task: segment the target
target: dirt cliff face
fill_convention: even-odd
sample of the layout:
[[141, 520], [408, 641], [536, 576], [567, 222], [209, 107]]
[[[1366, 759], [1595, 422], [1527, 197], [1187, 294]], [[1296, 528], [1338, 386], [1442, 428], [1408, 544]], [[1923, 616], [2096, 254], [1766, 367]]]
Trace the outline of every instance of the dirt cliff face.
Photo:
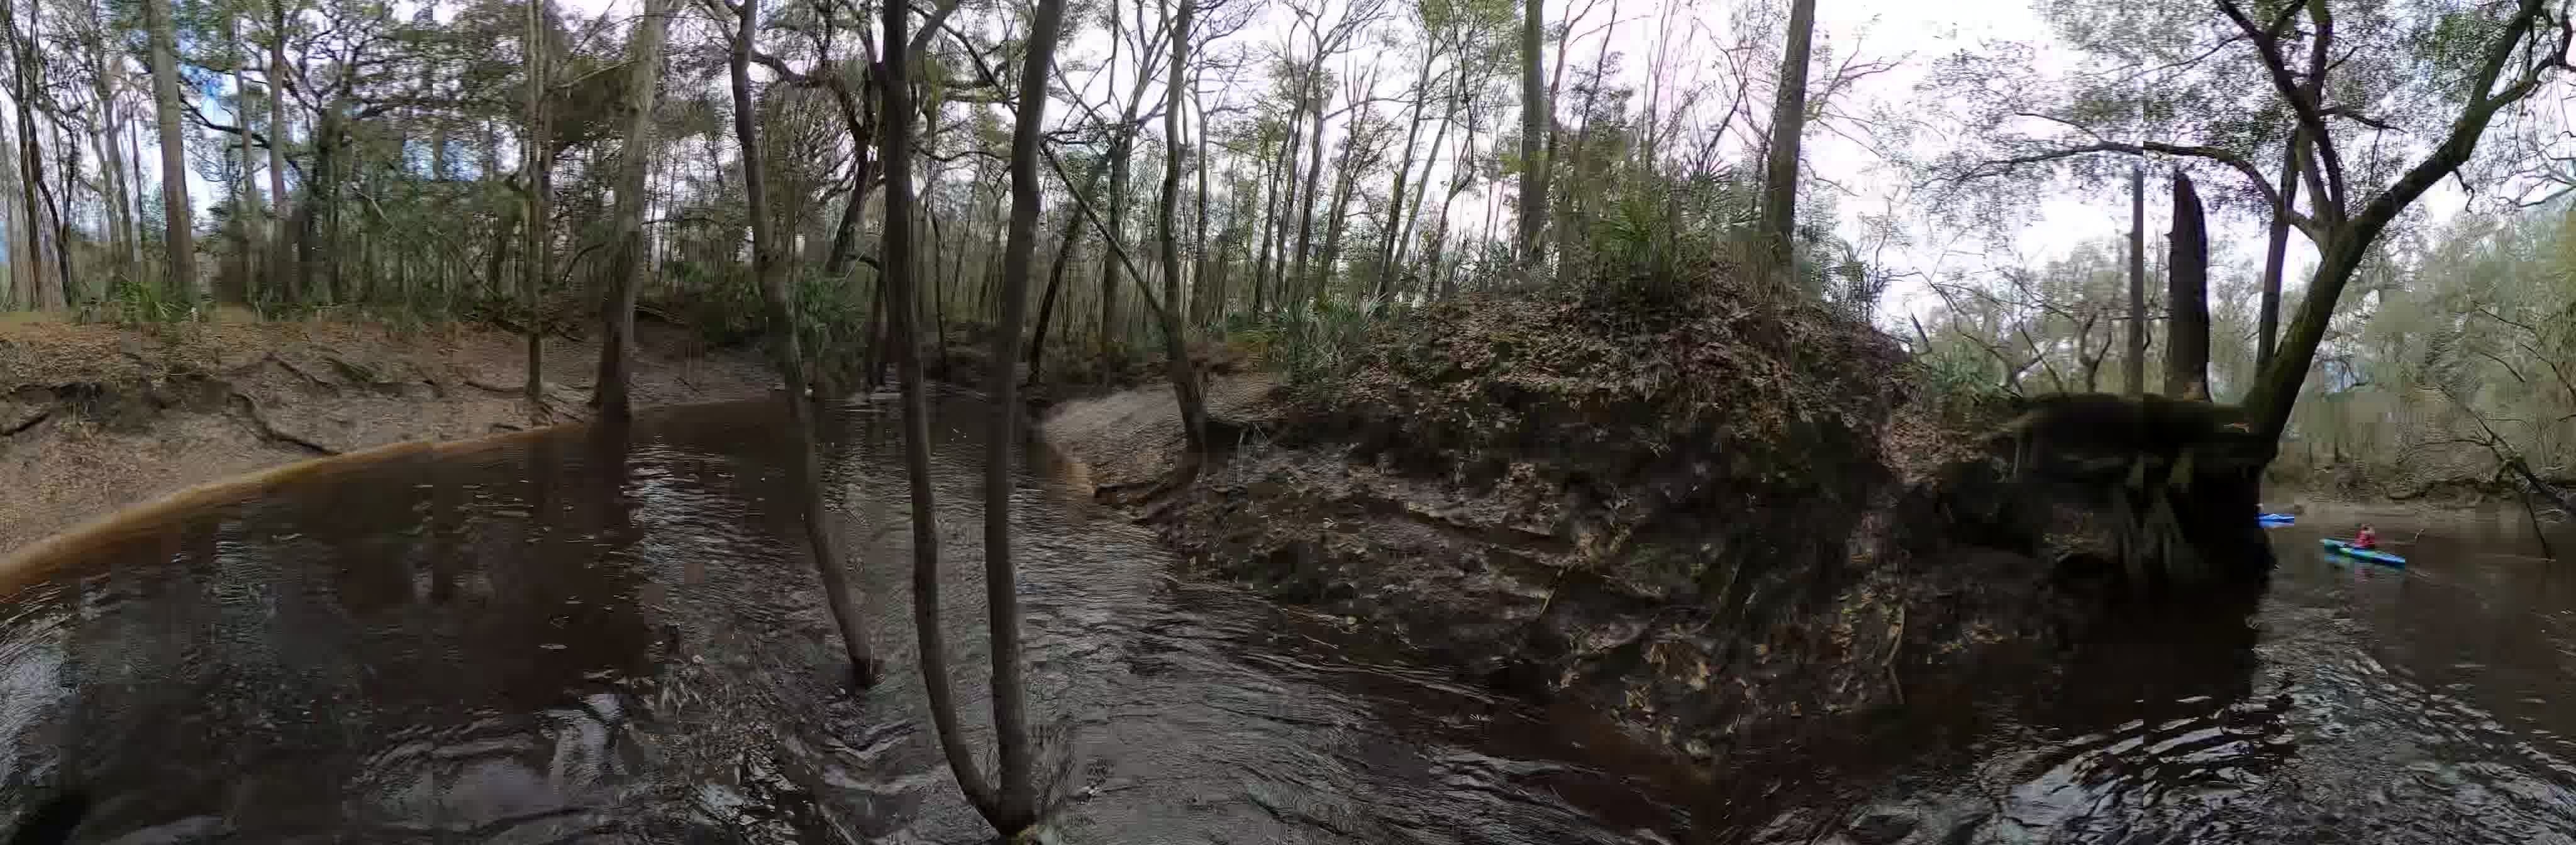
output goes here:
[[[1287, 600], [1370, 621], [1407, 644], [1502, 689], [1591, 706], [1674, 749], [1705, 760], [1751, 746], [1776, 747], [1901, 698], [1908, 677], [1952, 677], [2006, 643], [2045, 644], [2063, 617], [2049, 562], [2053, 513], [2003, 481], [2005, 469], [1970, 432], [1906, 401], [1896, 345], [1871, 327], [1798, 304], [1766, 305], [1738, 290], [1688, 304], [1657, 305], [1564, 294], [1464, 301], [1416, 311], [1373, 333], [1341, 376], [1219, 411], [1250, 430], [1266, 432], [1149, 516], [1194, 565]], [[1050, 425], [1050, 434], [1078, 459], [1112, 454], [1104, 439]], [[1099, 412], [1074, 402], [1056, 416]]]

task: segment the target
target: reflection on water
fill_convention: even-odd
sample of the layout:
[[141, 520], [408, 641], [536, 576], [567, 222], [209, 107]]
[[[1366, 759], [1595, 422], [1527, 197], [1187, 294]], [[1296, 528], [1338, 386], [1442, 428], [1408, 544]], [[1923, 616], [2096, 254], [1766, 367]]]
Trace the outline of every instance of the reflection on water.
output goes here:
[[[1882, 781], [1840, 834], [1861, 843], [2259, 843], [2286, 842], [2576, 843], [2576, 707], [2576, 576], [2537, 556], [2539, 545], [2517, 511], [2439, 514], [2431, 518], [2325, 510], [2271, 533], [2281, 564], [2266, 595], [2247, 602], [2216, 601], [2121, 623], [2075, 652], [2063, 678], [2047, 690], [1986, 702], [1984, 728], [1963, 760], [1917, 761]], [[2321, 555], [2318, 537], [2349, 532], [2360, 522], [2374, 522], [2412, 564], [2401, 570]]]
[[[630, 439], [565, 432], [457, 455], [421, 455], [298, 481], [255, 500], [194, 513], [91, 554], [0, 606], [0, 811], [12, 817], [74, 789], [93, 801], [78, 841], [977, 842], [986, 832], [949, 780], [923, 716], [909, 630], [907, 532], [896, 440], [866, 407], [843, 411], [831, 480], [877, 646], [896, 671], [865, 697], [839, 695], [828, 612], [814, 588], [780, 472], [770, 406], [740, 405], [682, 409], [648, 417]], [[1150, 536], [1057, 488], [1040, 469], [1018, 489], [1031, 686], [1070, 840], [1091, 842], [1648, 842], [1690, 839], [1688, 816], [1666, 802], [1655, 767], [1624, 759], [1618, 745], [1367, 649], [1340, 621], [1280, 610], [1227, 588], [1176, 581]], [[958, 406], [935, 434], [958, 690], [978, 745], [985, 737], [977, 408]]]

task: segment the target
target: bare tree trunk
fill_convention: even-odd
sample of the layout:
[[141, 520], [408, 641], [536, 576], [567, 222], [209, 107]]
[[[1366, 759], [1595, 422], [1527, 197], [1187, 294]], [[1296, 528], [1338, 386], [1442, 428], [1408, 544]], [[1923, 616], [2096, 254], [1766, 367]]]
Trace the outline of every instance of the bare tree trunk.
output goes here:
[[2124, 393], [2133, 399], [2144, 395], [2144, 367], [2146, 352], [2146, 314], [2144, 293], [2145, 277], [2143, 247], [2143, 166], [2133, 165], [2131, 175], [2133, 224], [2130, 236], [2128, 354], [2124, 372]]
[[[32, 36], [20, 34], [16, 0], [0, 0], [0, 22], [6, 22], [12, 67], [11, 87], [18, 133], [18, 160], [21, 182], [21, 211], [28, 249], [23, 255], [26, 265], [24, 302], [32, 308], [43, 310], [60, 308], [45, 266], [45, 217], [38, 197], [44, 189], [44, 168], [34, 115], [35, 107], [30, 93], [36, 73]], [[23, 256], [12, 254], [13, 263]]]
[[[291, 130], [285, 111], [288, 74], [284, 51], [287, 19], [284, 0], [271, 0], [271, 30], [269, 46], [269, 111], [267, 128], [270, 190], [275, 206], [269, 222], [271, 238], [269, 265], [272, 287], [284, 291], [290, 301], [301, 301], [305, 295], [298, 283], [301, 277], [294, 245], [293, 200], [286, 190], [285, 179], [287, 160], [284, 148]], [[492, 178], [488, 161], [484, 178]], [[497, 275], [486, 280], [497, 286]]]
[[1285, 182], [1284, 163], [1272, 158], [1273, 147], [1269, 139], [1264, 137], [1261, 150], [1263, 170], [1262, 174], [1264, 194], [1262, 214], [1252, 232], [1259, 240], [1251, 299], [1252, 312], [1256, 318], [1266, 310], [1267, 300], [1266, 292], [1271, 274], [1272, 250], [1271, 228], [1279, 216], [1280, 198], [1279, 186]]
[[1806, 110], [1806, 92], [1816, 0], [1791, 0], [1791, 13], [1774, 105], [1762, 208], [1762, 233], [1776, 277], [1785, 283], [1796, 278], [1794, 228], [1801, 144]]
[[[908, 5], [888, 3], [884, 8], [884, 38], [880, 149], [886, 170], [881, 279], [887, 290], [901, 391], [901, 421], [911, 505], [913, 610], [922, 676], [937, 735], [956, 780], [973, 805], [1000, 829], [1000, 791], [983, 777], [962, 732], [941, 621], [938, 522], [931, 473], [926, 388], [920, 352], [920, 293], [917, 286], [912, 223], [910, 67], [906, 49]], [[1014, 652], [993, 654], [995, 666], [1016, 662]], [[1007, 567], [1007, 510], [1000, 521]], [[1014, 444], [997, 441], [986, 445], [995, 452], [1008, 451]], [[750, 25], [745, 23], [744, 42], [750, 41]], [[996, 607], [993, 620], [999, 622], [1002, 608]], [[1005, 582], [1004, 591], [1011, 591], [1016, 583]], [[988, 533], [995, 523], [988, 512]]]
[[2202, 205], [2187, 172], [2175, 172], [2173, 207], [2174, 219], [2167, 270], [2169, 315], [2166, 356], [2165, 391], [2170, 397], [2208, 400], [2209, 317], [2207, 308], [2208, 236]]
[[[1391, 267], [1404, 268], [1419, 233], [1422, 203], [1429, 192], [1431, 172], [1440, 155], [1461, 103], [1464, 99], [1464, 66], [1456, 69], [1452, 82], [1452, 93], [1447, 98], [1441, 123], [1426, 151], [1426, 160], [1421, 177], [1412, 191], [1413, 197], [1410, 208], [1405, 210], [1402, 229], [1390, 247], [1387, 262]], [[1425, 294], [1431, 293], [1426, 287]]]
[[1191, 97], [1196, 114], [1195, 126], [1198, 130], [1196, 163], [1196, 204], [1194, 209], [1193, 256], [1193, 270], [1191, 274], [1191, 299], [1195, 325], [1202, 326], [1212, 325], [1222, 306], [1222, 289], [1217, 289], [1212, 298], [1208, 289], [1208, 244], [1207, 240], [1209, 192], [1208, 179], [1213, 163], [1209, 155], [1209, 133], [1206, 129], [1206, 115], [1203, 99], [1193, 85]]
[[[805, 537], [850, 663], [854, 685], [863, 688], [874, 685], [878, 670], [858, 618], [857, 598], [849, 584], [831, 527], [832, 518], [825, 505], [822, 464], [816, 442], [814, 407], [802, 394], [808, 381], [800, 342], [795, 331], [794, 314], [767, 203], [765, 172], [755, 124], [756, 105], [750, 90], [749, 55], [754, 48], [760, 0], [741, 0], [729, 61], [734, 130], [740, 144], [746, 203], [753, 241], [753, 267], [770, 324], [775, 365], [778, 370], [796, 455], [793, 467]], [[936, 532], [921, 527], [928, 519], [927, 490], [916, 485], [916, 545], [936, 557]], [[918, 419], [917, 401], [910, 418]]]
[[[1336, 275], [1340, 254], [1342, 236], [1347, 224], [1345, 213], [1355, 182], [1352, 142], [1347, 139], [1336, 165], [1337, 173], [1326, 217], [1326, 229], [1321, 253], [1317, 258], [1316, 278], [1311, 289], [1311, 303], [1320, 307], [1326, 300], [1327, 290]], [[1367, 112], [1364, 108], [1360, 117], [1352, 123], [1351, 131], [1356, 133], [1366, 124]]]
[[[986, 815], [999, 831], [1013, 836], [1036, 822], [1039, 813], [1034, 750], [1028, 733], [1022, 663], [1017, 575], [1011, 548], [1012, 459], [1021, 444], [1016, 425], [1022, 412], [1016, 393], [1017, 381], [1010, 369], [1026, 307], [1028, 273], [1035, 246], [1044, 186], [1038, 167], [1043, 133], [1047, 70], [1052, 66], [1064, 10], [1064, 0], [1037, 0], [1026, 48], [1010, 161], [1012, 200], [1002, 271], [1001, 317], [992, 334], [992, 416], [985, 484], [986, 599], [990, 615], [993, 708], [1000, 766], [997, 803]], [[952, 761], [964, 752], [961, 738], [952, 745]]]
[[[241, 237], [238, 257], [238, 272], [246, 299], [257, 300], [250, 292], [255, 278], [253, 256], [259, 237], [258, 222], [263, 204], [256, 178], [256, 159], [251, 149], [251, 120], [247, 115], [248, 89], [242, 66], [245, 62], [236, 57], [232, 69], [235, 97], [235, 122], [239, 124], [237, 152], [241, 163], [236, 206], [231, 216], [232, 225]], [[239, 16], [231, 10], [225, 10], [225, 41], [236, 49], [242, 49], [239, 37]], [[442, 143], [433, 149], [440, 151], [443, 163], [443, 136]], [[437, 176], [444, 178], [443, 167]], [[270, 296], [278, 292], [273, 287]]]
[[2279, 182], [2282, 207], [2273, 210], [2268, 236], [2258, 318], [2256, 368], [2258, 372], [2270, 364], [2278, 337], [2278, 326], [2287, 246], [2291, 232], [2290, 215], [2295, 206], [2298, 192], [2302, 141], [2304, 134], [2295, 132], [2285, 152], [2285, 160]]
[[1181, 481], [1194, 474], [1207, 453], [1206, 411], [1199, 378], [1188, 356], [1185, 330], [1179, 310], [1179, 251], [1175, 226], [1184, 156], [1180, 130], [1180, 119], [1189, 34], [1195, 11], [1195, 0], [1177, 0], [1178, 10], [1173, 21], [1173, 48], [1165, 111], [1166, 156], [1159, 213], [1159, 227], [1163, 266], [1163, 306], [1159, 311], [1167, 362], [1182, 420], [1188, 454], [1179, 472]]
[[[1132, 129], [1121, 127], [1110, 149], [1109, 180], [1107, 187], [1107, 209], [1109, 232], [1103, 237], [1123, 239], [1133, 135]], [[1118, 341], [1118, 289], [1121, 279], [1121, 266], [1114, 251], [1105, 251], [1100, 280], [1100, 355], [1104, 363], [1116, 364], [1121, 357]]]
[[1282, 286], [1280, 301], [1292, 307], [1303, 307], [1314, 298], [1309, 268], [1314, 231], [1316, 205], [1321, 196], [1320, 176], [1323, 163], [1323, 136], [1327, 117], [1323, 108], [1327, 105], [1321, 84], [1321, 55], [1319, 51], [1313, 67], [1307, 68], [1306, 85], [1314, 118], [1309, 127], [1307, 177], [1299, 218], [1298, 234], [1291, 270]]
[[[526, 239], [522, 294], [527, 310], [524, 393], [532, 414], [541, 417], [546, 414], [542, 383], [542, 338], [545, 324], [541, 298], [541, 287], [551, 269], [551, 145], [544, 99], [549, 82], [550, 48], [548, 44], [550, 5], [546, 0], [528, 0], [524, 42], [527, 78], [523, 170], [527, 191], [524, 227]], [[322, 143], [329, 144], [329, 132], [320, 132]], [[332, 178], [325, 167], [324, 179]]]
[[1390, 280], [1397, 272], [1392, 262], [1395, 244], [1402, 228], [1401, 221], [1419, 133], [1425, 121], [1425, 110], [1428, 102], [1427, 93], [1432, 81], [1430, 77], [1436, 52], [1426, 38], [1423, 57], [1417, 74], [1409, 124], [1398, 168], [1391, 183], [1391, 196], [1388, 216], [1375, 258], [1378, 266], [1372, 295], [1383, 300], [1390, 292]]
[[[1547, 198], [1546, 163], [1543, 158], [1543, 142], [1551, 120], [1542, 81], [1543, 5], [1541, 0], [1524, 0], [1525, 15], [1520, 35], [1522, 75], [1522, 120], [1520, 189], [1516, 253], [1523, 268], [1535, 268], [1541, 260], [1541, 236], [1544, 227]], [[1794, 7], [1804, 11], [1793, 13], [1792, 34], [1799, 39], [1792, 48], [1800, 58], [1800, 83], [1803, 88], [1803, 36], [1798, 26], [1799, 13], [1811, 20], [1813, 0], [1793, 0]]]
[[169, 0], [144, 0], [145, 10], [150, 28], [151, 64], [156, 100], [162, 163], [162, 195], [165, 203], [167, 267], [167, 285], [171, 291], [202, 300], [207, 294], [195, 271], [190, 199], [188, 195], [180, 95], [175, 56], [176, 44]]
[[631, 415], [627, 362], [631, 352], [636, 302], [649, 261], [643, 230], [647, 169], [654, 149], [653, 124], [654, 105], [671, 0], [647, 0], [643, 15], [636, 21], [629, 49], [626, 96], [629, 122], [620, 154], [614, 204], [615, 253], [602, 306], [602, 332], [598, 370], [595, 380], [595, 401], [603, 417], [625, 418]]

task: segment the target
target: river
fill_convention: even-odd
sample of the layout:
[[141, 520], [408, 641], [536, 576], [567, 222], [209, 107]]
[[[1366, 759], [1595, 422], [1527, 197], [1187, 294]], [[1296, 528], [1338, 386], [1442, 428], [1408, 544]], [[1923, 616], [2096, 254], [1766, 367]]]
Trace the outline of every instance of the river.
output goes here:
[[[781, 485], [775, 407], [756, 403], [649, 413], [626, 438], [572, 430], [308, 475], [247, 500], [132, 527], [0, 604], [0, 819], [75, 794], [89, 802], [79, 842], [980, 842], [990, 837], [949, 778], [925, 717], [910, 632], [908, 529], [894, 418], [864, 404], [835, 413], [830, 484], [886, 680], [861, 696], [843, 693], [830, 626]], [[1721, 840], [1901, 842], [2563, 841], [2576, 824], [2576, 710], [2551, 705], [2576, 682], [2576, 580], [2535, 559], [2516, 515], [2449, 516], [2420, 535], [2393, 516], [2379, 526], [2419, 562], [2405, 571], [2319, 558], [2314, 537], [2365, 515], [2320, 513], [2276, 534], [2284, 565], [2262, 598], [2156, 614], [2087, 641], [2056, 680], [1897, 714], [1873, 754], [1835, 758], [1825, 789], [1801, 789], [1795, 768], [1704, 776], [1675, 767], [1568, 707], [1542, 710], [1453, 681], [1339, 619], [1274, 606], [1235, 589], [1184, 578], [1148, 532], [1089, 503], [1045, 449], [1029, 449], [1015, 490], [1033, 703], [1062, 841], [1109, 843], [1647, 843]], [[970, 735], [986, 749], [980, 558], [981, 413], [951, 398], [933, 426], [951, 649]]]

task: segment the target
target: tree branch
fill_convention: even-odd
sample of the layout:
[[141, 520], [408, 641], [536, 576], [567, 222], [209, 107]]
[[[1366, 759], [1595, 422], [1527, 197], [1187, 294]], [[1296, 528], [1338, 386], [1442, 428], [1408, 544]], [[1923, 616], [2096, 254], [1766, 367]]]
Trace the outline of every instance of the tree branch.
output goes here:
[[1977, 169], [1958, 177], [1960, 181], [1990, 175], [1986, 170], [1999, 170], [2060, 160], [2093, 153], [2116, 153], [2144, 157], [2151, 153], [2210, 160], [2226, 165], [2244, 175], [2273, 208], [2313, 241], [2323, 243], [2326, 239], [2324, 225], [2321, 221], [2290, 208], [2276, 188], [2253, 163], [2231, 151], [2215, 147], [2149, 142], [2134, 144], [2111, 141], [2100, 142], [2010, 158], [1986, 160], [1978, 163]]

